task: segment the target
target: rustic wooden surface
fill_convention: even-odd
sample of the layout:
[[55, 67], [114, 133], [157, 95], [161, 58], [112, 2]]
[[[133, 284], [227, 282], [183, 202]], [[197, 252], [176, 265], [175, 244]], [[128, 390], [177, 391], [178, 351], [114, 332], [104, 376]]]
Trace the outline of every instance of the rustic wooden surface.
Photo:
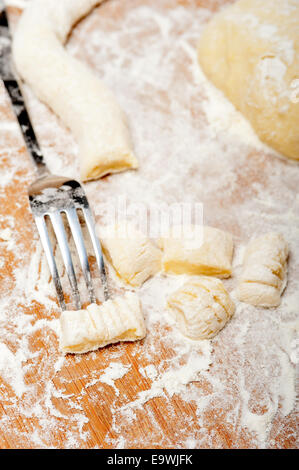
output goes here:
[[[52, 381], [55, 390], [63, 390], [63, 394], [72, 394], [72, 401], [76, 404], [76, 397], [80, 396], [81, 413], [88, 418], [88, 422], [84, 423], [83, 429], [89, 433], [87, 439], [81, 439], [82, 435], [71, 419], [76, 410], [59, 397], [52, 400], [56, 408], [65, 416], [71, 417], [69, 422], [58, 416], [51, 417], [51, 427], [48, 434], [42, 428], [44, 446], [63, 448], [72, 446], [68, 433], [72, 433], [76, 442], [73, 446], [85, 448], [101, 447], [112, 448], [119, 436], [112, 427], [113, 416], [111, 410], [115, 403], [121, 404], [126, 396], [126, 401], [136, 398], [137, 393], [148, 388], [151, 383], [139, 372], [142, 343], [136, 344], [119, 344], [90, 355], [85, 355], [78, 360], [73, 356], [68, 356], [61, 369], [57, 372], [43, 370], [43, 355], [57, 357], [58, 342], [55, 334], [47, 329], [47, 331], [38, 330], [29, 343], [32, 350], [42, 352], [25, 379], [26, 384], [39, 384], [41, 397], [47, 381]], [[28, 205], [26, 187], [34, 178], [34, 171], [20, 135], [7, 133], [6, 139], [1, 139], [0, 187], [2, 174], [12, 171], [11, 183], [0, 190], [0, 215], [11, 215], [15, 221], [14, 229], [17, 246], [23, 253], [22, 259], [4, 246], [0, 245], [0, 257], [4, 262], [0, 269], [0, 292], [14, 291], [15, 280], [12, 274], [17, 263], [22, 263], [26, 267], [37, 242], [36, 231]], [[191, 403], [187, 403], [175, 395], [168, 399], [161, 397], [153, 399], [144, 405], [144, 409], [136, 412], [138, 418], [133, 424], [122, 431], [128, 446], [138, 448], [174, 448], [178, 446], [179, 439], [188, 419], [196, 431], [196, 421], [196, 407]], [[14, 433], [9, 425], [7, 432], [0, 434], [0, 448], [33, 448], [41, 446], [31, 437], [41, 424], [37, 417], [25, 417], [24, 413], [18, 415], [15, 407], [9, 405], [10, 401], [4, 399], [0, 404], [0, 418], [7, 417], [9, 424], [13, 423]], [[235, 429], [225, 422], [225, 414], [229, 410], [221, 410], [214, 406], [204, 417], [210, 424], [207, 430], [210, 434], [205, 447], [245, 448], [254, 446], [252, 436], [247, 429]], [[102, 384], [100, 389], [90, 386], [80, 395], [95, 371], [107, 367], [115, 351], [121, 353], [122, 363], [132, 365], [130, 372], [116, 383], [120, 393], [117, 399], [110, 386]], [[292, 415], [284, 418], [275, 418], [272, 430], [273, 447], [291, 448], [296, 446], [296, 416]], [[59, 309], [51, 313], [51, 317], [42, 304], [35, 302], [30, 305], [17, 305], [23, 312], [39, 319], [55, 317], [59, 317]], [[0, 85], [0, 122], [13, 123], [15, 119], [2, 85]], [[256, 171], [252, 178], [259, 178], [258, 166], [263, 167], [266, 156], [255, 156]], [[196, 3], [216, 10], [223, 1], [202, 1]], [[162, 343], [156, 353], [170, 359], [172, 352], [164, 348]], [[8, 10], [13, 24], [21, 11], [12, 7]], [[14, 394], [7, 384], [0, 379], [1, 388], [11, 398]], [[103, 15], [117, 14], [116, 10], [109, 9], [109, 2], [102, 7]], [[201, 378], [197, 385], [199, 390], [208, 390], [209, 384]], [[23, 167], [15, 172], [14, 159], [23, 160]], [[138, 2], [122, 2], [122, 8], [133, 8]], [[178, 3], [188, 8], [193, 2], [178, 0]], [[5, 154], [7, 147], [11, 147], [11, 154]], [[221, 361], [221, 352], [217, 352], [218, 361]], [[0, 218], [0, 228], [5, 228]], [[239, 186], [243, 186], [241, 176]]]

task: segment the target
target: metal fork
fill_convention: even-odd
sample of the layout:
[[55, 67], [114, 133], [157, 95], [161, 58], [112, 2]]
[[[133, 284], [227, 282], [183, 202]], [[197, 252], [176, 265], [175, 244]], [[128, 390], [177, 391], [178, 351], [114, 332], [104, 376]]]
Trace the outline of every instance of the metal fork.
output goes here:
[[28, 190], [30, 205], [45, 253], [56, 290], [59, 303], [62, 309], [66, 309], [65, 299], [45, 219], [47, 215], [51, 221], [61, 253], [68, 277], [75, 305], [78, 311], [81, 307], [81, 302], [73, 263], [62, 215], [65, 214], [73, 237], [80, 261], [91, 303], [96, 301], [89, 263], [80, 222], [77, 213], [78, 209], [83, 213], [95, 254], [103, 288], [105, 301], [109, 298], [109, 292], [101, 246], [96, 234], [93, 216], [85, 193], [81, 185], [78, 181], [68, 178], [51, 174], [46, 165], [31, 123], [20, 88], [11, 66], [11, 38], [8, 25], [7, 16], [2, 0], [0, 0], [0, 74], [9, 95], [29, 152], [35, 164], [38, 176], [35, 182], [31, 184]]

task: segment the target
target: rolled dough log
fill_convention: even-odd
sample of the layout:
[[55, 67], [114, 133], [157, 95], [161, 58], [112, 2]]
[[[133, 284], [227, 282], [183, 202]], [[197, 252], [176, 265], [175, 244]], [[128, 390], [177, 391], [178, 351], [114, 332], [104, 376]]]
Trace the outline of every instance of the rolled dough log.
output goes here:
[[204, 30], [200, 40], [198, 51], [198, 59], [206, 75], [215, 85], [221, 89], [237, 108], [248, 118], [261, 140], [265, 142], [286, 156], [295, 160], [299, 159], [299, 37], [298, 31], [299, 19], [299, 0], [239, 0], [234, 4], [225, 8], [213, 17]]
[[140, 300], [137, 295], [128, 291], [125, 295], [116, 297], [115, 299], [106, 301], [102, 305], [92, 304], [88, 306], [86, 310], [72, 311], [65, 311], [61, 314], [60, 321], [61, 330], [60, 343], [61, 350], [66, 353], [83, 353], [103, 347], [108, 344], [115, 343], [121, 341], [135, 341], [144, 338], [146, 331]]
[[133, 152], [130, 136], [125, 116], [112, 93], [87, 66], [66, 52], [64, 45], [73, 25], [103, 0], [33, 0], [26, 9], [19, 22], [13, 44], [13, 54], [16, 67], [20, 75], [32, 88], [38, 97], [50, 107], [71, 130], [79, 145], [79, 150], [81, 173], [81, 179], [86, 180], [100, 177], [108, 173], [121, 171], [130, 168], [137, 168], [138, 164]]

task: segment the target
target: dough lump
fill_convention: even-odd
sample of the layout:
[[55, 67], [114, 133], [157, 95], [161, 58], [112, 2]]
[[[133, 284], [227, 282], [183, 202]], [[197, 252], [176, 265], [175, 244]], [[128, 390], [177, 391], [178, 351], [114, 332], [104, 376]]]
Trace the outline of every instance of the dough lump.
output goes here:
[[286, 285], [288, 246], [282, 235], [278, 233], [272, 232], [251, 241], [248, 245], [245, 251], [243, 263], [243, 270], [237, 290], [239, 300], [256, 306], [271, 307], [279, 305], [281, 294]]
[[106, 226], [105, 229], [106, 236], [101, 237], [102, 248], [104, 253], [113, 266], [118, 276], [127, 283], [135, 287], [139, 287], [150, 277], [154, 275], [161, 270], [161, 250], [154, 245], [143, 233], [137, 230], [130, 224], [125, 223], [112, 226]]
[[251, 123], [261, 140], [286, 156], [295, 160], [299, 160], [299, 36], [298, 32], [299, 16], [299, 5], [298, 0], [240, 0], [225, 8], [213, 17], [204, 30], [201, 37], [198, 50], [198, 58], [203, 70], [207, 76], [217, 87], [221, 89], [237, 108]]
[[[163, 249], [162, 266], [165, 272], [176, 274], [211, 275], [224, 278], [231, 276], [231, 265], [233, 250], [233, 242], [232, 237], [229, 233], [213, 227], [205, 226], [203, 229], [203, 241], [200, 237], [191, 240], [184, 238], [182, 230], [182, 237], [175, 236], [175, 226], [170, 235], [170, 236], [161, 240], [161, 245]], [[191, 232], [197, 226], [190, 226], [190, 234]]]
[[65, 353], [83, 353], [94, 350], [112, 343], [123, 341], [135, 341], [144, 338], [146, 334], [146, 330], [140, 301], [137, 295], [131, 292], [127, 292], [126, 294], [107, 301], [100, 305], [94, 304], [89, 305], [85, 310], [73, 311], [65, 311], [61, 314], [60, 321], [61, 330], [60, 343], [61, 350]]
[[13, 43], [13, 54], [16, 67], [21, 77], [31, 86], [38, 98], [49, 106], [71, 130], [79, 145], [79, 154], [82, 180], [98, 178], [108, 173], [121, 171], [131, 168], [137, 168], [138, 164], [132, 150], [132, 145], [126, 118], [112, 93], [85, 64], [73, 57], [65, 50], [64, 45], [73, 25], [94, 7], [103, 2], [99, 0], [33, 0], [26, 9], [19, 22]]
[[195, 277], [187, 282], [179, 289], [168, 298], [168, 307], [170, 312], [175, 318], [179, 328], [184, 335], [194, 340], [212, 338], [222, 329], [234, 313], [235, 307], [221, 280], [215, 278], [207, 277]]

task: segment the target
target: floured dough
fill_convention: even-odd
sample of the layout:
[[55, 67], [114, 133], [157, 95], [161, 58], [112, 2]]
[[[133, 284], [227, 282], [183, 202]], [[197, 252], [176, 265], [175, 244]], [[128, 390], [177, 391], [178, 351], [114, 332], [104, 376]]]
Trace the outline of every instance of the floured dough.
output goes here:
[[93, 304], [89, 305], [86, 310], [72, 311], [65, 311], [61, 314], [60, 321], [61, 328], [60, 347], [63, 352], [68, 353], [83, 353], [94, 350], [112, 343], [123, 341], [135, 341], [144, 338], [146, 334], [146, 330], [143, 316], [140, 301], [137, 295], [131, 292], [127, 292], [126, 294], [107, 301], [101, 305]]
[[130, 168], [138, 168], [137, 160], [133, 154], [130, 136], [125, 116], [112, 93], [87, 66], [70, 55], [64, 48], [64, 44], [73, 25], [96, 5], [102, 3], [100, 0], [33, 0], [26, 9], [19, 22], [13, 44], [13, 52], [15, 64], [20, 75], [33, 89], [37, 96], [53, 110], [71, 130], [78, 143], [81, 169], [81, 178], [85, 180], [97, 178], [109, 173], [121, 171]]
[[150, 277], [154, 275], [161, 270], [161, 250], [156, 247], [144, 234], [137, 230], [130, 224], [123, 223], [113, 226], [109, 226], [105, 228], [105, 232], [101, 239], [103, 251], [107, 258], [113, 266], [118, 276], [127, 283], [136, 287], [140, 286]]
[[279, 305], [281, 294], [286, 285], [288, 246], [282, 235], [278, 233], [268, 233], [250, 242], [247, 247], [244, 255], [243, 266], [243, 270], [237, 291], [238, 298], [242, 301], [256, 306], [271, 307]]
[[222, 329], [234, 313], [235, 307], [221, 280], [215, 278], [207, 277], [195, 277], [187, 282], [179, 289], [168, 298], [168, 307], [170, 312], [175, 318], [179, 328], [184, 335], [194, 340], [212, 338]]
[[224, 9], [213, 17], [204, 30], [199, 43], [198, 55], [199, 61], [208, 78], [227, 95], [232, 102], [249, 120], [260, 138], [265, 142], [288, 157], [299, 160], [299, 36], [298, 32], [299, 16], [299, 0], [240, 0]]
[[203, 229], [203, 243], [200, 236], [194, 240], [187, 240], [183, 235], [178, 238], [173, 230], [170, 236], [161, 240], [161, 245], [163, 249], [162, 265], [165, 272], [177, 274], [212, 275], [225, 278], [231, 276], [231, 265], [233, 250], [233, 243], [232, 236], [226, 232], [216, 228], [205, 226]]

